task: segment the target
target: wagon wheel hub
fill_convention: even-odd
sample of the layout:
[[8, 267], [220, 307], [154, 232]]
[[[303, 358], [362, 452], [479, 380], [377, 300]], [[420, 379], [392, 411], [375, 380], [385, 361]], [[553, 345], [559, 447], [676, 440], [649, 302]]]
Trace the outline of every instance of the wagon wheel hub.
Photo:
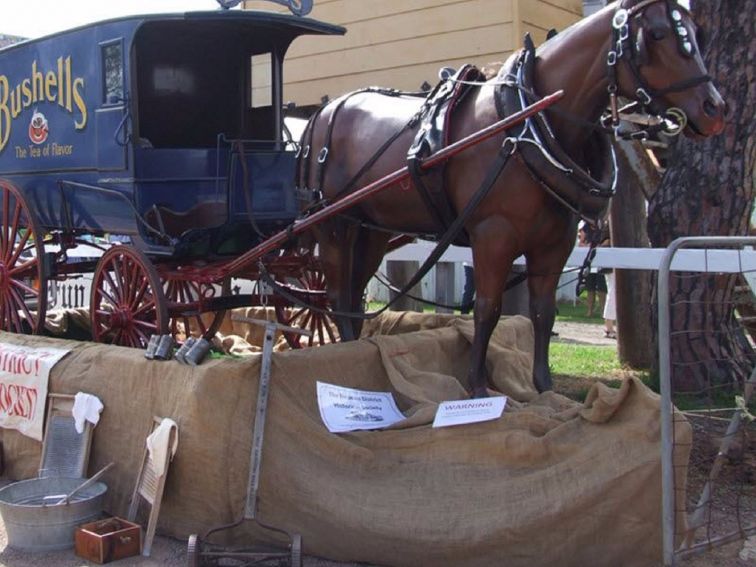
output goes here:
[[111, 313], [110, 322], [112, 329], [120, 329], [127, 328], [133, 321], [132, 312], [127, 308], [123, 308], [119, 307]]

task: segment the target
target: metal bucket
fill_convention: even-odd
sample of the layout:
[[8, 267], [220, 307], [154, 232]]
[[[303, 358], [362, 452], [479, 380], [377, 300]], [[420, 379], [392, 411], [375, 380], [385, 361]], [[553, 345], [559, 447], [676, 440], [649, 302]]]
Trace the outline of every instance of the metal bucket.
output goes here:
[[[17, 482], [0, 489], [0, 510], [5, 526], [10, 547], [26, 551], [49, 551], [71, 548], [74, 544], [74, 533], [77, 526], [100, 518], [103, 508], [103, 502], [107, 487], [104, 483], [97, 482], [75, 494], [66, 505], [53, 505], [86, 480], [82, 478], [65, 478], [51, 477], [33, 479]], [[61, 498], [47, 499], [43, 497], [60, 494]]]

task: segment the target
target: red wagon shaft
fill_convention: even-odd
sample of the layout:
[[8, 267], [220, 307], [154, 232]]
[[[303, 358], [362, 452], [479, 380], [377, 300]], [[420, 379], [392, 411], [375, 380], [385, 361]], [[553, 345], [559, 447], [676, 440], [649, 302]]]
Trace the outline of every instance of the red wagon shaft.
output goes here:
[[[293, 224], [231, 261], [197, 265], [158, 265], [156, 271], [147, 259], [133, 253], [128, 253], [133, 270], [113, 270], [112, 278], [139, 271], [143, 285], [137, 286], [127, 281], [110, 283], [114, 289], [136, 289], [140, 294], [143, 287], [149, 288], [149, 302], [137, 301], [140, 297], [113, 297], [95, 293], [92, 301], [94, 337], [105, 341], [110, 337], [117, 337], [121, 343], [131, 346], [144, 346], [149, 335], [167, 332], [177, 336], [180, 323], [184, 329], [193, 329], [203, 336], [213, 335], [227, 309], [258, 304], [262, 299], [256, 295], [233, 295], [229, 293], [228, 282], [231, 276], [259, 279], [258, 262], [267, 255], [282, 250], [291, 238], [308, 230], [317, 224], [409, 178], [408, 167], [403, 167]], [[279, 279], [295, 279], [298, 285], [286, 286], [308, 304], [326, 307], [325, 283], [312, 255], [294, 254], [295, 258], [283, 254], [267, 260], [267, 269]], [[525, 109], [456, 142], [423, 160], [421, 168], [429, 169], [478, 144], [502, 133], [557, 102], [563, 95], [562, 91], [557, 91]], [[278, 319], [290, 325], [301, 324], [320, 336], [319, 342], [333, 342], [335, 336], [327, 315], [307, 308], [296, 309], [290, 314], [286, 313], [287, 302], [275, 295], [265, 301], [276, 308]], [[103, 260], [122, 261], [118, 246], [106, 253]], [[292, 337], [289, 342], [293, 347], [301, 346], [299, 337]], [[212, 320], [203, 318], [202, 314], [213, 312]], [[104, 290], [107, 286], [99, 284], [96, 276], [95, 286]], [[222, 284], [225, 290], [219, 292], [213, 287]], [[108, 275], [107, 262], [100, 261]]]
[[[321, 222], [409, 178], [409, 168], [404, 167], [362, 188], [315, 213], [291, 225], [232, 261], [200, 265], [182, 265], [171, 267], [166, 264], [156, 266], [162, 281], [170, 282], [165, 291], [168, 315], [172, 328], [178, 321], [200, 330], [203, 335], [212, 334], [219, 324], [225, 310], [234, 308], [261, 304], [262, 298], [258, 294], [246, 295], [213, 292], [214, 284], [230, 281], [231, 276], [257, 280], [260, 276], [257, 264], [265, 256], [282, 249], [291, 237], [302, 233]], [[289, 281], [286, 287], [308, 305], [326, 309], [328, 303], [325, 284], [316, 259], [310, 254], [295, 253], [266, 258], [266, 269], [282, 282]], [[424, 169], [429, 169], [478, 144], [502, 133], [557, 102], [563, 95], [563, 91], [557, 91], [525, 109], [453, 143], [425, 159], [420, 166]], [[278, 320], [290, 325], [300, 324], [309, 328], [319, 339], [311, 337], [309, 343], [335, 341], [331, 318], [317, 310], [301, 308], [286, 312], [289, 302], [275, 294], [265, 298], [265, 304], [275, 307]], [[189, 286], [204, 289], [207, 293], [169, 293]], [[287, 336], [292, 347], [301, 346], [301, 336]], [[215, 313], [212, 321], [204, 319], [201, 313]], [[402, 242], [401, 235], [396, 241]]]
[[[247, 268], [252, 264], [271, 252], [280, 248], [295, 235], [305, 232], [317, 224], [337, 214], [346, 210], [388, 188], [410, 178], [409, 168], [405, 166], [325, 207], [302, 220], [297, 221], [287, 229], [278, 233], [221, 268], [225, 275], [232, 275]], [[420, 167], [424, 170], [430, 169], [473, 146], [500, 134], [551, 106], [561, 99], [564, 93], [559, 90], [518, 112], [452, 144], [423, 160]]]

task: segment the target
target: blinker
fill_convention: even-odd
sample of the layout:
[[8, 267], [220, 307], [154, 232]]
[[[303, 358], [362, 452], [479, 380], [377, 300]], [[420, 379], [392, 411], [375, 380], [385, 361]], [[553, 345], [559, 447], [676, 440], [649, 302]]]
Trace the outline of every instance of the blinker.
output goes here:
[[[672, 22], [677, 39], [680, 52], [683, 56], [690, 57], [694, 56], [694, 46], [689, 37], [690, 34], [683, 21], [683, 15], [680, 9], [674, 8], [669, 9], [669, 16]], [[689, 3], [685, 4], [677, 0], [678, 5], [688, 9]]]

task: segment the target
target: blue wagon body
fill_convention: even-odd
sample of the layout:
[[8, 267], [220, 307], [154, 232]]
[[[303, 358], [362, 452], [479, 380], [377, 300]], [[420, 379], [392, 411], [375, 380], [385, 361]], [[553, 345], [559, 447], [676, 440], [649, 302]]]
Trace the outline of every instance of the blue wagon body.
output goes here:
[[[282, 61], [292, 41], [304, 34], [343, 34], [345, 29], [306, 18], [267, 12], [221, 11], [127, 17], [85, 26], [0, 49], [0, 329], [18, 332], [41, 332], [44, 328], [49, 282], [92, 272], [91, 316], [94, 339], [132, 346], [144, 346], [152, 333], [208, 334], [215, 329], [225, 307], [254, 302], [252, 298], [229, 297], [227, 272], [221, 267], [293, 221], [298, 213], [294, 183], [295, 144], [284, 136]], [[102, 258], [83, 261], [69, 252], [83, 242], [109, 234], [129, 246], [102, 247]], [[306, 278], [313, 261], [284, 259], [281, 278]], [[199, 314], [211, 310], [217, 315], [209, 326]]]
[[109, 233], [133, 236], [147, 251], [170, 253], [169, 242], [159, 238], [140, 219], [158, 230], [162, 221], [167, 233], [177, 241], [189, 229], [249, 223], [248, 200], [252, 208], [252, 218], [267, 229], [288, 224], [296, 214], [293, 183], [294, 153], [282, 138], [282, 94], [281, 63], [290, 44], [298, 35], [343, 33], [343, 29], [304, 18], [262, 12], [220, 11], [125, 18], [99, 23], [0, 50], [0, 175], [22, 190], [43, 230], [98, 234]]

